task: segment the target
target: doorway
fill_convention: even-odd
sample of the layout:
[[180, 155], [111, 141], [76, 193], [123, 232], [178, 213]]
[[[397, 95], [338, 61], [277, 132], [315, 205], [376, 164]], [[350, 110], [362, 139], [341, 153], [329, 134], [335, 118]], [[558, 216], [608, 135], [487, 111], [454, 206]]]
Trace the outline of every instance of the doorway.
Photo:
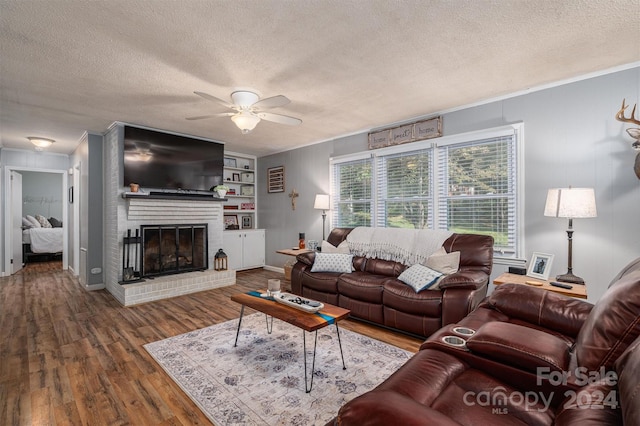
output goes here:
[[[60, 209], [56, 210], [60, 215], [63, 226], [62, 239], [62, 268], [66, 270], [69, 266], [68, 261], [69, 246], [68, 241], [68, 200], [66, 188], [68, 187], [68, 174], [66, 170], [45, 169], [5, 166], [5, 193], [4, 222], [5, 232], [4, 251], [5, 255], [4, 264], [4, 272], [8, 275], [18, 271], [23, 262], [21, 249], [23, 241], [22, 228], [22, 218], [26, 213], [24, 207], [36, 205], [43, 211], [39, 214], [44, 216], [51, 212], [52, 203], [60, 203]], [[34, 175], [38, 173], [45, 173], [54, 174], [60, 178], [56, 188], [51, 190], [49, 196], [36, 194], [36, 195], [23, 194], [24, 174]], [[22, 176], [22, 185], [19, 181]]]

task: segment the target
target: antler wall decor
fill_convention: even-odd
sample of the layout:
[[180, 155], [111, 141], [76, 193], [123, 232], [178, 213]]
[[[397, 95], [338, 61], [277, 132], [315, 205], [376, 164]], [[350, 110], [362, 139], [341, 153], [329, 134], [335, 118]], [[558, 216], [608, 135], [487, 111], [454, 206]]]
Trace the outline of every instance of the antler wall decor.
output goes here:
[[[636, 175], [640, 180], [640, 128], [629, 128], [625, 131], [636, 141], [632, 144], [633, 150], [639, 151], [635, 158], [634, 169]], [[615, 118], [620, 121], [634, 124], [640, 126], [640, 119], [636, 119], [635, 116], [637, 104], [634, 104], [630, 117], [628, 119], [624, 114], [627, 107], [629, 107], [625, 103], [627, 99], [623, 99], [622, 105], [620, 110], [616, 113]]]

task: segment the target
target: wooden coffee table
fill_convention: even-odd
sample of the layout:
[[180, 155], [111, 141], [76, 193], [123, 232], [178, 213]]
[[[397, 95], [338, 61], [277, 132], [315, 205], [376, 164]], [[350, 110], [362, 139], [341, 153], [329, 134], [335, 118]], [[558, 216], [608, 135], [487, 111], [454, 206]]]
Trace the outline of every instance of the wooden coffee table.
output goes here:
[[[253, 290], [252, 292], [237, 294], [231, 296], [231, 300], [242, 305], [234, 347], [237, 346], [238, 338], [245, 307], [246, 306], [265, 314], [267, 318], [267, 333], [271, 334], [272, 330], [273, 318], [279, 319], [303, 330], [304, 371], [305, 373], [305, 389], [308, 394], [312, 390], [315, 365], [317, 339], [317, 331], [332, 324], [335, 324], [343, 366], [343, 369], [346, 369], [341, 343], [338, 322], [349, 315], [351, 311], [339, 307], [324, 303], [324, 308], [320, 311], [316, 313], [308, 313], [300, 310], [277, 302], [271, 299], [261, 297], [259, 292]], [[315, 332], [313, 358], [311, 370], [311, 379], [308, 386], [306, 351], [306, 336], [305, 332]], [[269, 322], [269, 316], [271, 320], [271, 325]]]

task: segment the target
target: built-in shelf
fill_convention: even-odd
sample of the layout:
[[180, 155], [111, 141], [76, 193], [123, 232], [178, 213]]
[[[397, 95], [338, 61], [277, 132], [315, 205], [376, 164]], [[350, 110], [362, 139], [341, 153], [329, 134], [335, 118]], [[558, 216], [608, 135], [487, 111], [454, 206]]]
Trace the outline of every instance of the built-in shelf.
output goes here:
[[[256, 180], [257, 175], [255, 171], [257, 166], [257, 157], [249, 155], [231, 152], [226, 151], [225, 154], [223, 183], [236, 193], [226, 193], [227, 199], [225, 203], [226, 209], [224, 210], [225, 220], [225, 229], [229, 230], [235, 227], [227, 225], [231, 224], [236, 225], [241, 229], [254, 229], [257, 227], [256, 202], [255, 192], [257, 187]], [[243, 210], [240, 205], [247, 204]]]

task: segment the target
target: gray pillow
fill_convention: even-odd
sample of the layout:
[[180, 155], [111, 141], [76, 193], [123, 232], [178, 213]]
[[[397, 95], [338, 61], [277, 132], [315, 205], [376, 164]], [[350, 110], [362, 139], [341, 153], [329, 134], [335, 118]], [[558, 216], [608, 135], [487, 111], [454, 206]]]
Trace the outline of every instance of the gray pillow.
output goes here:
[[53, 228], [59, 228], [63, 227], [63, 226], [62, 222], [55, 218], [52, 217], [48, 219], [49, 222]]

